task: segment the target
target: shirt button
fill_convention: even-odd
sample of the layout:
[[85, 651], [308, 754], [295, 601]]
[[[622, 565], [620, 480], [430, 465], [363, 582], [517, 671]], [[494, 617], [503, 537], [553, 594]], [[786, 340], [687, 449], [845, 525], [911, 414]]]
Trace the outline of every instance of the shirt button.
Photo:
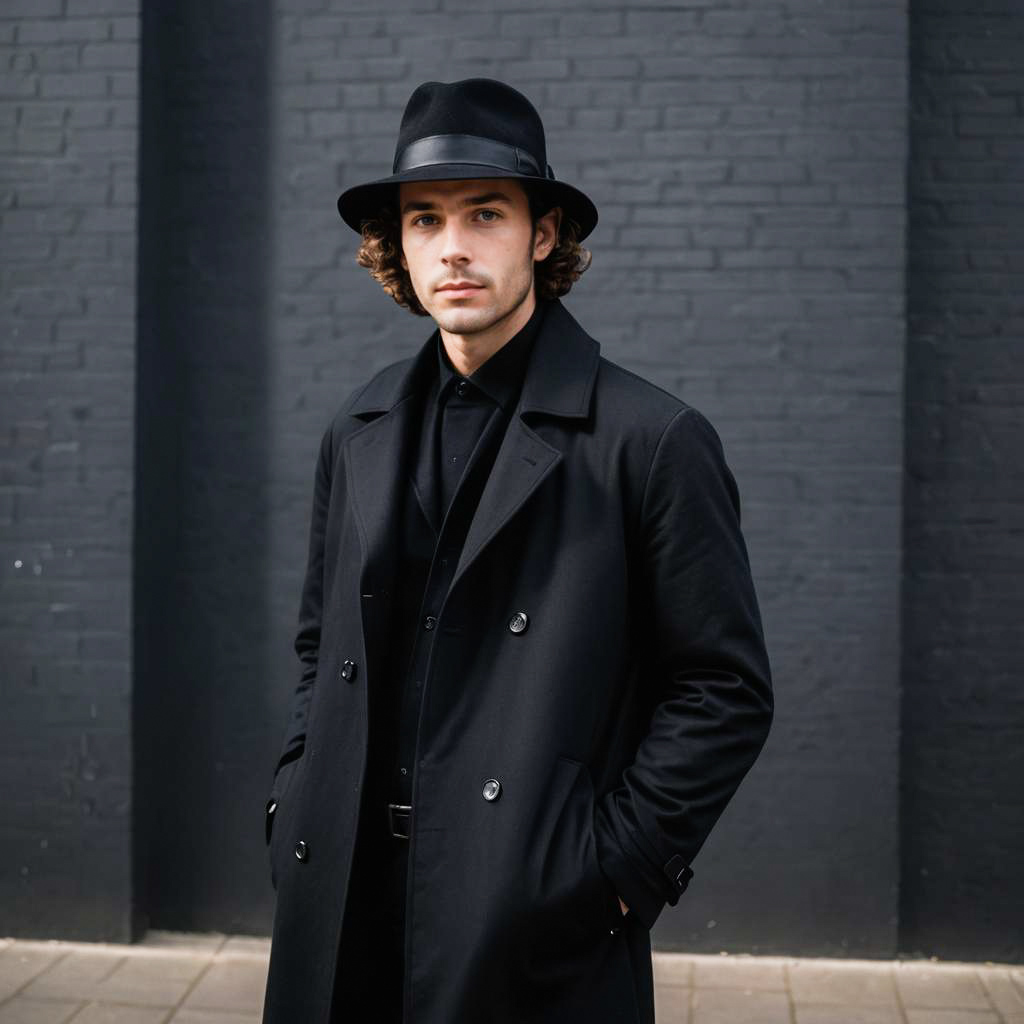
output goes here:
[[460, 397], [465, 395], [468, 386], [466, 380], [460, 380], [456, 386], [455, 391]]
[[528, 616], [526, 612], [522, 611], [517, 611], [510, 619], [508, 625], [509, 630], [516, 634], [524, 632], [528, 626]]
[[428, 615], [424, 620], [423, 624], [423, 628], [428, 631], [434, 629], [436, 625], [436, 618], [432, 616]]
[[499, 781], [495, 779], [489, 779], [484, 782], [482, 792], [484, 799], [490, 802], [497, 800], [501, 792], [501, 785]]

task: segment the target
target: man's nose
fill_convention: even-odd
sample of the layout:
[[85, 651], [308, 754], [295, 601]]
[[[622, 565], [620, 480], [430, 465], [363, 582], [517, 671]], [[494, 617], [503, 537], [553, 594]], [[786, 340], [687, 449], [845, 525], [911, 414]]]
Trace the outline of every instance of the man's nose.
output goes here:
[[457, 223], [452, 221], [444, 226], [441, 251], [441, 260], [447, 264], [464, 263], [469, 261], [470, 256], [466, 231]]

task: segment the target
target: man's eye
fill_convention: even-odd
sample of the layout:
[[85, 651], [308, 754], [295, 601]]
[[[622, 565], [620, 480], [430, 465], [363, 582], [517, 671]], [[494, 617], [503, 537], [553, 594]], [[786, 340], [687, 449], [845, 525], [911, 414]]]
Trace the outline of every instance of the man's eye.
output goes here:
[[434, 215], [421, 215], [414, 218], [413, 223], [414, 225], [419, 224], [426, 219], [431, 219]]
[[488, 220], [492, 217], [496, 219], [500, 218], [500, 214], [496, 211], [492, 210], [483, 210], [479, 212], [481, 217]]

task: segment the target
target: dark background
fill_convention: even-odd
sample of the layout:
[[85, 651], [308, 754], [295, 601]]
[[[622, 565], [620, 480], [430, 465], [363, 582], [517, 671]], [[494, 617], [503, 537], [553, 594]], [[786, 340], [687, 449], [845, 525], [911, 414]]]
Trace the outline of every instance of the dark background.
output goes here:
[[0, 270], [3, 328], [0, 349], [0, 770], [0, 934], [126, 940], [148, 927], [268, 934], [273, 902], [262, 839], [263, 805], [299, 664], [290, 650], [304, 565], [316, 443], [343, 395], [381, 366], [416, 350], [434, 326], [397, 307], [353, 261], [356, 239], [334, 210], [341, 187], [388, 173], [401, 110], [416, 83], [480, 75], [501, 77], [528, 94], [544, 116], [555, 173], [589, 191], [601, 211], [592, 267], [564, 302], [614, 359], [698, 406], [718, 428], [736, 477], [776, 684], [776, 722], [763, 754], [697, 859], [692, 887], [654, 929], [660, 949], [891, 957], [902, 954], [1019, 962], [1024, 956], [1024, 689], [1021, 685], [1024, 443], [1024, 8], [1015, 0], [654, 2], [504, 0], [270, 1], [7, 0], [0, 11]]

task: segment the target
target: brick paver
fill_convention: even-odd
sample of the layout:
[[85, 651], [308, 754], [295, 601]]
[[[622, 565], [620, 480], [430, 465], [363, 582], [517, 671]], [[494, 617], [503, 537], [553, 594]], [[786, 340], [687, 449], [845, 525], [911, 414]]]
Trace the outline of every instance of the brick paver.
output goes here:
[[[1017, 965], [942, 963], [931, 961], [879, 961], [659, 953], [654, 954], [657, 1024], [1024, 1024], [1024, 967]], [[0, 939], [0, 1024], [259, 1024], [270, 941], [256, 937], [150, 932], [142, 942], [132, 945]]]

